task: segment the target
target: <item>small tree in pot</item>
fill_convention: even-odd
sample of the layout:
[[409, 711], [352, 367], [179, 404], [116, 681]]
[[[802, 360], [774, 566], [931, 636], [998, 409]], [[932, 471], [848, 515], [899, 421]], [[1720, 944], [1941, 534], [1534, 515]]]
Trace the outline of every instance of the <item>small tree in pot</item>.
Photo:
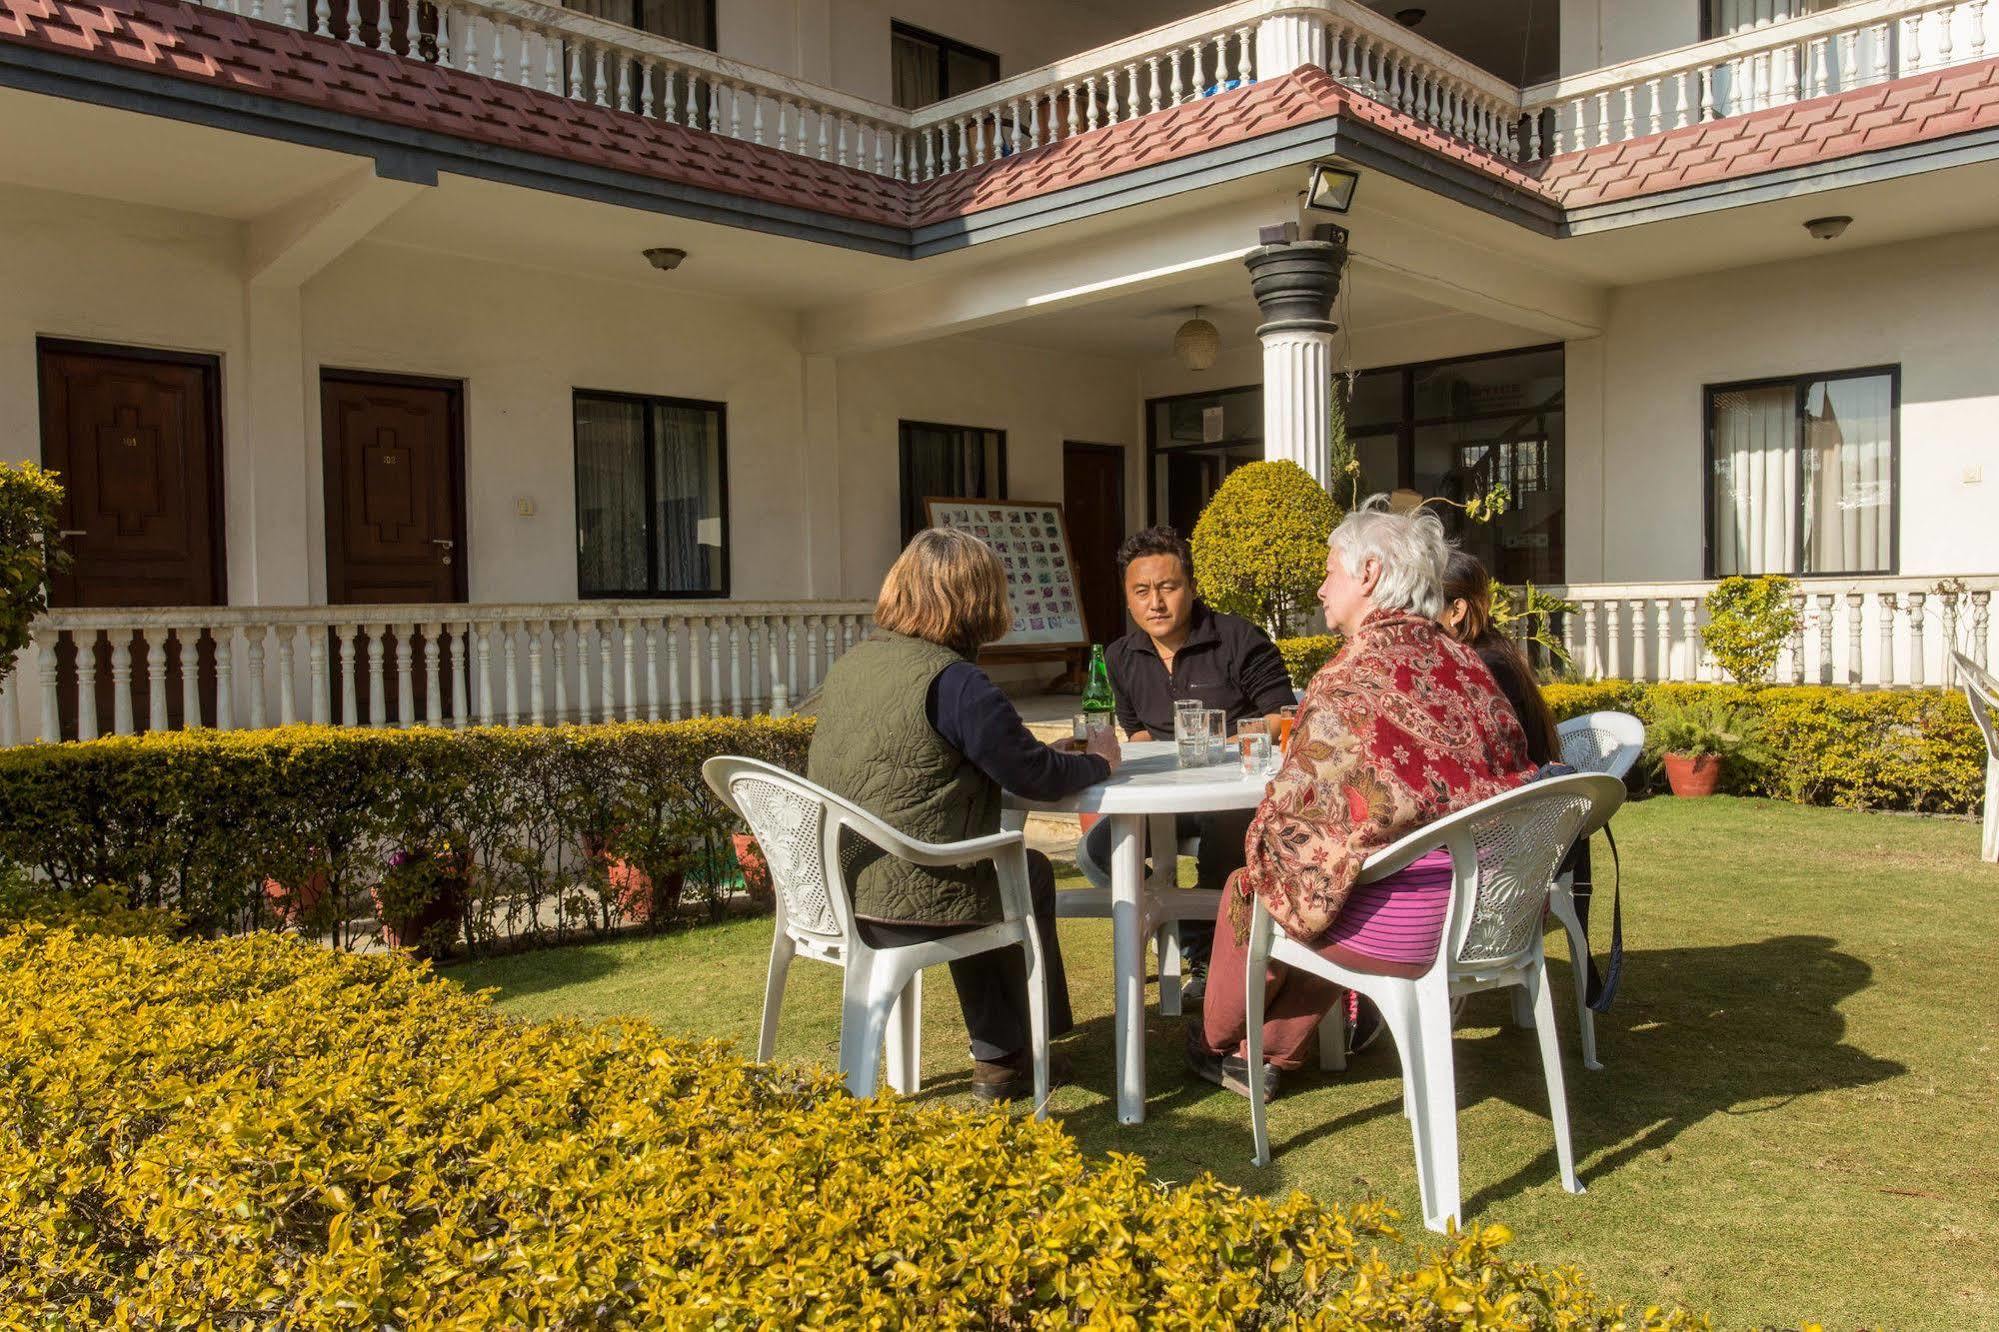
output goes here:
[[1714, 699], [1698, 699], [1679, 705], [1667, 705], [1657, 712], [1648, 728], [1648, 748], [1660, 756], [1671, 791], [1677, 797], [1702, 797], [1714, 794], [1720, 784], [1725, 764], [1734, 763], [1756, 767], [1770, 762], [1772, 755], [1764, 743], [1761, 718], [1747, 707]]

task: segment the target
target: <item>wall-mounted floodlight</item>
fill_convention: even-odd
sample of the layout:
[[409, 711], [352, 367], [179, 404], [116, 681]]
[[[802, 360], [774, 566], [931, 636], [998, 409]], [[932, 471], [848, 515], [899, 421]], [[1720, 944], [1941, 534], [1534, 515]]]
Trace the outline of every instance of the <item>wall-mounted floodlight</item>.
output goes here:
[[1304, 205], [1309, 209], [1336, 214], [1346, 214], [1352, 205], [1359, 180], [1359, 172], [1331, 163], [1322, 162], [1313, 164]]

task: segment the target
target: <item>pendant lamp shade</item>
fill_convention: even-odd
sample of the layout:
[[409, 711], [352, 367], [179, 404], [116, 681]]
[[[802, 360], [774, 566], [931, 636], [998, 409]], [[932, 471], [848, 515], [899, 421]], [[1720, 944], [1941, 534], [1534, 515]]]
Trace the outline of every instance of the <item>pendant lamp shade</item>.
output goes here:
[[1200, 307], [1195, 307], [1194, 317], [1184, 322], [1176, 331], [1173, 341], [1173, 354], [1190, 371], [1203, 371], [1209, 369], [1216, 360], [1220, 345], [1219, 332], [1213, 324], [1201, 316]]

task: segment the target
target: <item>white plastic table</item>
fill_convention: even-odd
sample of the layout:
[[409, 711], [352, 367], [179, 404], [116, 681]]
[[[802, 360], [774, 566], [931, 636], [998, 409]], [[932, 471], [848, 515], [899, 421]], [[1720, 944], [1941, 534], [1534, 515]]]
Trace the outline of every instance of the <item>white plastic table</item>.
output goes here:
[[[1177, 888], [1175, 815], [1254, 808], [1262, 799], [1267, 777], [1242, 775], [1235, 745], [1215, 751], [1215, 761], [1203, 768], [1179, 769], [1173, 741], [1126, 743], [1119, 771], [1108, 781], [1057, 801], [1033, 801], [1009, 792], [1004, 798], [1010, 826], [1018, 826], [1027, 811], [1099, 813], [1112, 819], [1112, 852], [1108, 913], [1113, 922], [1115, 1045], [1119, 1122], [1133, 1124], [1143, 1122], [1145, 1087], [1144, 1016], [1145, 940], [1159, 920], [1183, 918], [1172, 912], [1176, 897], [1191, 894]], [[1063, 916], [1106, 915], [1102, 893], [1074, 890], [1057, 895]], [[1155, 871], [1148, 882], [1143, 871], [1146, 820], [1152, 820], [1152, 846], [1167, 849], [1154, 855]], [[1162, 977], [1162, 1008], [1177, 1011], [1177, 986], [1169, 995]], [[1203, 892], [1200, 899], [1214, 909], [1215, 893]]]

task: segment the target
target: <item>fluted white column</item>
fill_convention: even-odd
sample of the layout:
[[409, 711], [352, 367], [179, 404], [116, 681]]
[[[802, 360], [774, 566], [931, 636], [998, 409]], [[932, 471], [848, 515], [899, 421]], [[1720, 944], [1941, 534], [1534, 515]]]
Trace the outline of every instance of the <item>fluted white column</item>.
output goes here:
[[1324, 19], [1316, 14], [1276, 15], [1263, 19], [1257, 27], [1254, 66], [1257, 79], [1277, 78], [1308, 66], [1325, 68], [1327, 64], [1327, 34]]
[[1330, 443], [1334, 324], [1329, 318], [1347, 256], [1345, 232], [1330, 226], [1315, 227], [1312, 239], [1299, 240], [1296, 223], [1263, 229], [1259, 237], [1264, 243], [1244, 258], [1264, 321], [1256, 331], [1263, 346], [1264, 449], [1266, 458], [1293, 460], [1324, 487], [1331, 481]]

